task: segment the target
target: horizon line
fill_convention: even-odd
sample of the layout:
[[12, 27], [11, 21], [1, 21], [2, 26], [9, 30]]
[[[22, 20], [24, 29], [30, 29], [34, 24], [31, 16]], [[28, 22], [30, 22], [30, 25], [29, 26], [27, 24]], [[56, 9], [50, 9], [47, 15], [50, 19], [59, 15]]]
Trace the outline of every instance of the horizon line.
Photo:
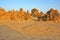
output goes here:
[[51, 9], [58, 10], [59, 14], [60, 12], [60, 10], [53, 8], [46, 9], [46, 12], [45, 10], [43, 11], [42, 11], [37, 8], [35, 8], [36, 7], [29, 9], [31, 10], [28, 9], [23, 9], [25, 8], [21, 7], [18, 9], [16, 9], [12, 8], [8, 9], [1, 7], [0, 8], [0, 9], [4, 9], [6, 11], [15, 10], [13, 11], [18, 11], [22, 8], [24, 12], [25, 11], [30, 10], [29, 11], [30, 13], [33, 8], [34, 10], [34, 8], [38, 10], [40, 12], [41, 12], [45, 13]]

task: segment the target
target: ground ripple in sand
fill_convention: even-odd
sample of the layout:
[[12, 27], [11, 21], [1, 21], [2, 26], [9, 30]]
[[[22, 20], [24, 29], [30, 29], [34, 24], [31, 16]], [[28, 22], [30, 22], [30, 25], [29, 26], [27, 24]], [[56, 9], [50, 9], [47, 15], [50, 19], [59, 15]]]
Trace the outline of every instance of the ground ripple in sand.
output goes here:
[[24, 23], [20, 22], [7, 22], [1, 23], [0, 21], [0, 40], [60, 40], [60, 25], [55, 23], [50, 23], [48, 22], [49, 23], [43, 22], [22, 22]]

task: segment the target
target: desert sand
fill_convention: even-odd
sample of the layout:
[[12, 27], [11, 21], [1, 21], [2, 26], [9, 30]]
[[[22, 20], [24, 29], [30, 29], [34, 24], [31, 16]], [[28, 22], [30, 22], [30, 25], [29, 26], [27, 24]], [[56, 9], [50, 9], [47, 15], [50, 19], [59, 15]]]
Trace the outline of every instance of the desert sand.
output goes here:
[[30, 21], [25, 22], [27, 21], [14, 21], [16, 22], [12, 21], [9, 22], [5, 21], [1, 22], [0, 20], [0, 40], [60, 40], [60, 23], [56, 22], [57, 23], [51, 22], [45, 22], [41, 21], [43, 22], [34, 21], [28, 22]]

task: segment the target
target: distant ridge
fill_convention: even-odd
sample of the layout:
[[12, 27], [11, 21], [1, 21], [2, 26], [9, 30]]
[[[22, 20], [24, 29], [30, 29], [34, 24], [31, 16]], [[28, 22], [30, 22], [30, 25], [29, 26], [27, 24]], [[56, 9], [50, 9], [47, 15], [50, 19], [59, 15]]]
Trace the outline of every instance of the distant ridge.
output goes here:
[[1, 20], [8, 21], [23, 21], [21, 20], [29, 21], [33, 21], [31, 20], [36, 21], [53, 21], [57, 22], [60, 21], [60, 14], [58, 10], [55, 10], [52, 8], [48, 11], [45, 13], [41, 12], [43, 11], [39, 12], [38, 9], [34, 8], [31, 10], [31, 14], [29, 11], [30, 10], [24, 11], [23, 8], [19, 8], [21, 9], [19, 11], [15, 10], [17, 11], [13, 10], [15, 9], [7, 11], [3, 8], [0, 8], [0, 20], [3, 21]]

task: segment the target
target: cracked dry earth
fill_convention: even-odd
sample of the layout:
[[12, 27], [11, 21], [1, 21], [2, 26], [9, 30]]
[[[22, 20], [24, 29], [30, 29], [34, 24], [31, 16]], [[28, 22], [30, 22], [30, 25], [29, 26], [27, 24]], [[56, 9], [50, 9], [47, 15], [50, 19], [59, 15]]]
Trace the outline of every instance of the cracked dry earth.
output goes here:
[[9, 21], [11, 22], [5, 21], [0, 21], [0, 40], [60, 40], [60, 23], [56, 22], [43, 22], [33, 21], [27, 22], [29, 21]]

